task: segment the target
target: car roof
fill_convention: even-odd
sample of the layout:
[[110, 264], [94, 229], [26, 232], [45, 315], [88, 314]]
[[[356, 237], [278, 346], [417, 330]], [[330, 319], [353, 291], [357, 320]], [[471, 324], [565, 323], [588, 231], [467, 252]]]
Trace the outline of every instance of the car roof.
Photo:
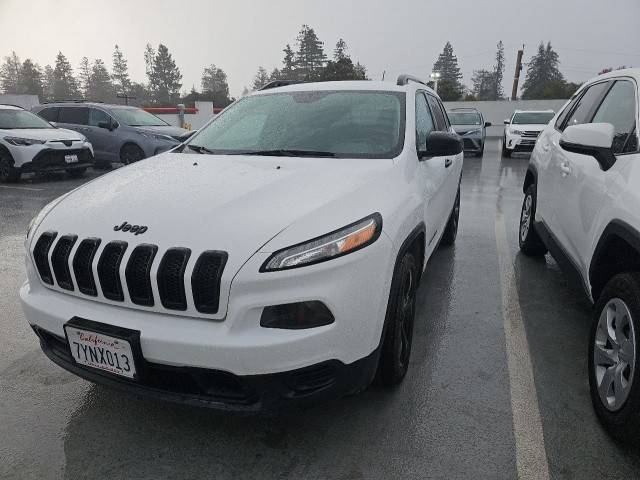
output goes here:
[[583, 83], [588, 84], [598, 80], [613, 78], [618, 77], [633, 77], [640, 82], [640, 68], [635, 68], [625, 68], [598, 75], [591, 78]]
[[107, 108], [124, 108], [135, 109], [139, 107], [116, 104], [109, 104], [100, 102], [82, 101], [60, 101], [58, 102], [46, 102], [38, 106], [47, 107], [72, 106], [87, 106]]
[[0, 104], [0, 109], [9, 110], [25, 110], [21, 107], [16, 105], [6, 104]]
[[354, 80], [356, 81], [338, 81], [316, 82], [309, 82], [297, 83], [253, 92], [252, 95], [259, 95], [283, 92], [320, 91], [377, 91], [400, 92], [414, 91], [419, 89], [435, 93], [431, 88], [424, 84], [413, 81], [409, 81], [406, 85], [398, 85], [389, 81]]
[[516, 109], [514, 112], [514, 114], [519, 113], [555, 113], [554, 110], [550, 109], [540, 110], [526, 110]]

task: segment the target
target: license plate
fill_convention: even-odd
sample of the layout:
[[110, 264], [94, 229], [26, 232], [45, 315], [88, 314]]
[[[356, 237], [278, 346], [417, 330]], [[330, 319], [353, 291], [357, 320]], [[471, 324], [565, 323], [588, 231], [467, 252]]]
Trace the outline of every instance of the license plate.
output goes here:
[[66, 325], [65, 329], [72, 356], [78, 364], [102, 370], [122, 377], [134, 378], [136, 374], [133, 351], [131, 345], [128, 341], [103, 334], [85, 330], [71, 325]]
[[76, 154], [72, 154], [70, 155], [65, 155], [64, 157], [65, 161], [67, 164], [76, 163], [78, 162], [78, 157]]

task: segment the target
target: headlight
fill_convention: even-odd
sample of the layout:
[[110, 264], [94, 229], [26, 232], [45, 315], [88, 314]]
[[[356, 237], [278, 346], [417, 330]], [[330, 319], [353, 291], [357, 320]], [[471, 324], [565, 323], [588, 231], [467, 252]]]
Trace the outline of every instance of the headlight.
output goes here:
[[152, 133], [148, 132], [138, 132], [141, 136], [152, 139], [164, 141], [169, 141], [174, 143], [178, 143], [178, 141], [172, 137], [168, 135]]
[[511, 128], [509, 133], [515, 135], [522, 135], [523, 132], [519, 130]]
[[28, 139], [30, 138], [13, 137], [8, 136], [3, 139], [12, 145], [19, 146], [29, 146], [37, 144], [42, 144], [46, 143], [46, 140]]
[[261, 272], [275, 271], [300, 267], [321, 262], [354, 252], [371, 244], [379, 237], [382, 229], [382, 217], [376, 213], [363, 219], [323, 236], [278, 251], [271, 255], [260, 268]]
[[472, 130], [465, 133], [464, 135], [474, 135], [479, 134], [481, 133], [481, 129], [474, 129], [476, 130]]

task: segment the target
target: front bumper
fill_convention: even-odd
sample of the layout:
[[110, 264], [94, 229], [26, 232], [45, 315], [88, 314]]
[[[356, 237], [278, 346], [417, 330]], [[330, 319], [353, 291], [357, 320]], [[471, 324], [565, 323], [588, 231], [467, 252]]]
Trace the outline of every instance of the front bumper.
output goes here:
[[260, 412], [273, 413], [302, 409], [317, 403], [331, 401], [366, 388], [374, 378], [379, 358], [379, 347], [366, 357], [350, 364], [345, 364], [337, 360], [331, 360], [296, 370], [272, 374], [239, 376], [219, 370], [171, 366], [144, 361], [143, 369], [145, 373], [138, 382], [77, 365], [72, 358], [65, 338], [50, 333], [38, 327], [33, 327], [40, 340], [41, 347], [48, 358], [61, 367], [80, 377], [124, 392], [171, 402], [235, 412], [254, 413]]
[[[22, 164], [20, 168], [21, 172], [43, 172], [67, 170], [91, 167], [94, 163], [94, 158], [91, 149], [86, 148], [54, 149], [49, 148], [41, 150], [38, 154], [29, 161]], [[75, 163], [65, 163], [65, 156], [73, 154], [78, 155], [78, 161]]]
[[505, 144], [505, 148], [514, 152], [530, 152], [534, 149], [537, 139], [532, 137], [531, 138], [518, 135], [506, 134], [504, 140]]

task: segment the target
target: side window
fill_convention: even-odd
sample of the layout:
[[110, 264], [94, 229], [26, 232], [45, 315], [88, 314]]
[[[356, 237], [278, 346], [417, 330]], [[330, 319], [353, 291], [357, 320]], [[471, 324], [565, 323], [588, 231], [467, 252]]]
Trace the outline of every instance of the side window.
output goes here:
[[430, 113], [424, 93], [418, 92], [416, 94], [416, 136], [417, 150], [419, 151], [423, 149], [426, 145], [427, 136], [434, 128], [433, 120]]
[[579, 99], [575, 107], [568, 116], [568, 121], [564, 123], [563, 129], [569, 126], [589, 123], [590, 119], [602, 96], [610, 85], [609, 81], [595, 84], [588, 88], [585, 92]]
[[449, 119], [443, 104], [442, 104], [441, 100], [438, 99], [437, 101], [441, 111], [443, 115], [444, 121], [445, 119], [446, 130], [449, 130], [451, 126]]
[[562, 131], [562, 126], [566, 119], [568, 115], [573, 109], [578, 101], [580, 97], [579, 95], [573, 98], [569, 101], [567, 105], [557, 118], [555, 125], [555, 129]]
[[637, 151], [638, 145], [636, 131], [636, 103], [635, 86], [631, 81], [623, 80], [616, 82], [609, 91], [599, 107], [592, 120], [593, 123], [611, 123], [614, 127], [613, 153], [624, 153]]
[[88, 107], [60, 107], [59, 120], [60, 123], [64, 123], [80, 125], [88, 125]]
[[47, 107], [49, 108], [45, 108], [36, 114], [38, 115], [44, 119], [50, 122], [57, 122], [58, 116], [58, 110], [60, 110], [56, 107]]
[[103, 111], [95, 108], [89, 108], [89, 119], [88, 124], [91, 126], [95, 126], [97, 127], [100, 122], [110, 122], [110, 116]]
[[439, 105], [437, 100], [432, 95], [427, 95], [428, 101], [430, 107], [434, 117], [436, 130], [441, 131], [447, 131], [448, 129], [443, 112]]

